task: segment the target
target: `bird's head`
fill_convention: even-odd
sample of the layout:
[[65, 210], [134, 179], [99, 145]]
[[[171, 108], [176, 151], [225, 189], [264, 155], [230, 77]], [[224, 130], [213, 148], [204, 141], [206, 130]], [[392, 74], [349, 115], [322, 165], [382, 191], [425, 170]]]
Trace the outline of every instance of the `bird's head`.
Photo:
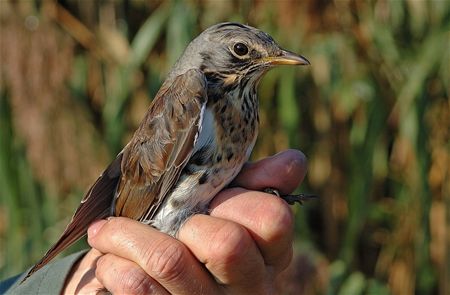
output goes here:
[[236, 85], [243, 81], [252, 81], [256, 84], [265, 72], [274, 66], [281, 65], [309, 65], [309, 61], [302, 56], [283, 49], [274, 41], [272, 37], [264, 32], [250, 26], [228, 22], [215, 25], [207, 29], [189, 44], [184, 53], [175, 66], [171, 74], [174, 76], [182, 73], [192, 68], [196, 68], [202, 70], [205, 74], [209, 83], [215, 84], [226, 87]]

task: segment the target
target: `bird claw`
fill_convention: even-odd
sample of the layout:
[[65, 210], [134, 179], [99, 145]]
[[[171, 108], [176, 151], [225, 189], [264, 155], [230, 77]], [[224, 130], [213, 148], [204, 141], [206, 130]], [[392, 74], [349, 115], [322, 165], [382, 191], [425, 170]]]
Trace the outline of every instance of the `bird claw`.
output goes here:
[[297, 201], [300, 205], [303, 205], [305, 201], [309, 201], [309, 200], [318, 198], [318, 196], [310, 194], [305, 194], [301, 193], [301, 194], [281, 195], [277, 189], [271, 188], [268, 188], [264, 189], [265, 194], [266, 193], [272, 194], [277, 196], [281, 198], [285, 201], [290, 205], [294, 205]]
[[318, 196], [310, 194], [304, 194], [303, 193], [299, 194], [287, 195], [282, 195], [281, 198], [286, 201], [289, 205], [294, 205], [296, 202], [300, 204], [301, 205], [303, 205], [305, 201], [309, 201], [309, 200], [318, 198]]
[[281, 195], [277, 189], [271, 188], [265, 188], [264, 191], [266, 193], [275, 195], [279, 197], [281, 197]]

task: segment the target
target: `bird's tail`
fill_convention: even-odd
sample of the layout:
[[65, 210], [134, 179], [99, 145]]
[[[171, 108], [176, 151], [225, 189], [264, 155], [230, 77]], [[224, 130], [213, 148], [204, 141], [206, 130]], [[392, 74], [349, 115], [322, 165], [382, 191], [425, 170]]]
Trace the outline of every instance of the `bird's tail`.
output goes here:
[[30, 269], [22, 281], [21, 284], [34, 273], [43, 267], [62, 251], [85, 235], [90, 224], [96, 220], [102, 219], [111, 215], [116, 188], [121, 175], [121, 168], [122, 152], [117, 157], [108, 167], [89, 190], [81, 202], [71, 221], [57, 242], [51, 247], [40, 261]]
[[66, 230], [65, 230], [63, 234], [59, 239], [46, 253], [43, 258], [30, 269], [27, 274], [24, 278], [21, 283], [22, 283], [27, 279], [34, 273], [40, 269], [44, 266], [65, 249], [86, 234], [87, 228], [90, 224], [78, 224], [78, 227], [72, 226], [72, 222]]

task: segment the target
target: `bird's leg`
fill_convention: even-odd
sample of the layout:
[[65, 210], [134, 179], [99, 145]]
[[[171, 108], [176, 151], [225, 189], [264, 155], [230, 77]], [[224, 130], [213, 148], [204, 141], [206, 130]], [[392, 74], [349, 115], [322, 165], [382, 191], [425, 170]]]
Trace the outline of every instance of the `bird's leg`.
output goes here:
[[277, 189], [271, 188], [268, 188], [264, 189], [264, 192], [275, 195], [281, 198], [287, 202], [288, 204], [293, 205], [297, 202], [302, 205], [304, 201], [309, 201], [309, 200], [317, 198], [317, 196], [316, 195], [304, 194], [303, 193], [299, 194], [281, 195]]

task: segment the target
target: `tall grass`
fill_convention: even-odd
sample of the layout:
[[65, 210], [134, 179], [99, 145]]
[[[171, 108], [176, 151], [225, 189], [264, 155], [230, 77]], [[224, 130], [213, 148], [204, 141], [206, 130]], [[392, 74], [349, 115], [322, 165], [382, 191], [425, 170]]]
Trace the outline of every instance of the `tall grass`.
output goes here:
[[298, 69], [280, 68], [269, 73], [260, 85], [261, 131], [253, 157], [257, 159], [291, 147], [303, 150], [309, 159], [309, 175], [299, 190], [313, 192], [321, 196], [319, 201], [295, 208], [297, 222], [296, 257], [280, 281], [280, 293], [288, 294], [448, 294], [450, 290], [450, 229], [449, 145], [450, 115], [449, 109], [450, 71], [449, 56], [450, 3], [443, 1], [101, 1], [1, 1], [0, 152], [0, 273], [3, 278], [21, 271], [38, 259], [63, 229], [87, 187], [129, 139], [171, 66], [187, 44], [204, 28], [221, 21], [238, 21], [251, 24], [268, 32], [286, 48], [303, 54], [312, 62], [311, 67]]

